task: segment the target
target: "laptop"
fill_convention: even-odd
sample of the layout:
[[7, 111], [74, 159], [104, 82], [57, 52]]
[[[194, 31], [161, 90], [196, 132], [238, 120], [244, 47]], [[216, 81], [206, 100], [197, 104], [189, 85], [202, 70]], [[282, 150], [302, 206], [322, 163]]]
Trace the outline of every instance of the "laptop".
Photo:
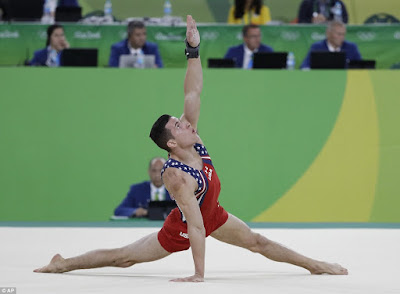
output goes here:
[[165, 220], [166, 218], [173, 209], [177, 207], [175, 201], [169, 200], [166, 200], [162, 201], [151, 201], [149, 202], [148, 211], [148, 219], [151, 220]]
[[12, 0], [8, 1], [9, 5], [9, 19], [13, 21], [36, 21], [41, 19], [43, 11], [44, 0]]
[[287, 65], [287, 57], [288, 53], [286, 52], [258, 52], [253, 54], [253, 69], [286, 69]]
[[55, 21], [58, 22], [78, 22], [82, 17], [82, 8], [80, 7], [60, 6], [59, 5], [56, 9], [55, 14]]
[[70, 67], [97, 67], [98, 61], [98, 48], [71, 48], [69, 49], [64, 49], [62, 52], [60, 62], [61, 66]]
[[[136, 68], [136, 62], [138, 57], [133, 55], [121, 55], [119, 61], [119, 67], [122, 68]], [[155, 66], [155, 55], [145, 55], [143, 56], [144, 60], [144, 68], [154, 68]]]
[[326, 51], [322, 52], [316, 51], [315, 52], [311, 52], [310, 61], [310, 68], [313, 69], [342, 69], [346, 68], [346, 56], [345, 52], [330, 52]]
[[376, 67], [376, 61], [374, 60], [350, 60], [348, 64], [348, 68], [351, 69], [375, 69]]
[[233, 59], [215, 58], [209, 58], [208, 61], [208, 68], [233, 68], [235, 67], [235, 63]]

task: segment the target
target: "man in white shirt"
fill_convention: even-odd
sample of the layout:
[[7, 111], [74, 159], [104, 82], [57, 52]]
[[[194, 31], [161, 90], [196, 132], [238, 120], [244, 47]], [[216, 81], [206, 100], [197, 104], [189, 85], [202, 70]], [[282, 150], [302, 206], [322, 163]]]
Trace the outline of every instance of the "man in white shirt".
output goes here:
[[346, 32], [346, 26], [343, 22], [337, 21], [333, 21], [328, 24], [326, 31], [326, 39], [312, 44], [312, 45], [306, 57], [301, 65], [301, 69], [306, 69], [310, 68], [311, 60], [311, 52], [318, 51], [341, 52], [345, 52], [347, 62], [353, 60], [361, 60], [362, 58], [360, 53], [356, 44], [345, 40]]
[[241, 44], [236, 46], [230, 47], [224, 57], [226, 59], [233, 59], [237, 68], [249, 69], [253, 68], [253, 54], [257, 52], [273, 52], [273, 49], [271, 47], [261, 43], [262, 37], [261, 31], [258, 25], [251, 24], [243, 27], [242, 32], [244, 42]]
[[133, 21], [128, 24], [127, 31], [127, 38], [119, 42], [112, 45], [111, 50], [109, 61], [109, 67], [118, 67], [121, 55], [137, 55], [141, 54], [146, 55], [155, 55], [155, 67], [159, 68], [163, 68], [163, 64], [159, 50], [157, 44], [147, 41], [147, 31], [145, 26], [143, 22], [137, 21]]

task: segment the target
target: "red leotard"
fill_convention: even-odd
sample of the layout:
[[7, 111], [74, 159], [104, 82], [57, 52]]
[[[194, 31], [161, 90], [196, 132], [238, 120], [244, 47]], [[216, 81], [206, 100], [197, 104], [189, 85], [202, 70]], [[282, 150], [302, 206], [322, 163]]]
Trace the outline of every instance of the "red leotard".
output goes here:
[[[201, 171], [197, 170], [171, 158], [164, 164], [161, 174], [168, 168], [177, 168], [191, 175], [198, 182], [198, 189], [193, 193], [197, 199], [203, 219], [204, 226], [206, 231], [206, 237], [225, 223], [228, 218], [228, 213], [219, 204], [218, 199], [221, 188], [220, 182], [209, 155], [205, 147], [200, 144], [195, 144], [194, 148], [202, 158], [203, 168]], [[175, 252], [190, 249], [190, 243], [187, 231], [187, 225], [185, 217], [179, 209], [175, 208], [168, 216], [162, 228], [158, 234], [158, 239], [163, 248], [169, 252]]]

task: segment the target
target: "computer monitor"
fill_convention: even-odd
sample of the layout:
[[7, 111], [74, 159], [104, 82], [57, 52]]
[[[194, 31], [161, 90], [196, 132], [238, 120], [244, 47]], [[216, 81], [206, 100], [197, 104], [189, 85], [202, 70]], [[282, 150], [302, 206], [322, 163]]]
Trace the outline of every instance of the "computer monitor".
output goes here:
[[209, 58], [208, 61], [208, 68], [233, 68], [235, 67], [235, 63], [233, 59], [215, 58]]
[[[137, 59], [138, 57], [134, 55], [121, 55], [119, 61], [119, 67], [122, 68], [135, 68], [137, 63]], [[144, 55], [143, 58], [143, 67], [146, 68], [154, 68], [155, 66], [155, 55]]]
[[151, 201], [149, 202], [148, 211], [148, 219], [151, 220], [165, 220], [166, 218], [173, 209], [177, 207], [175, 201], [169, 200], [166, 200], [162, 201]]
[[78, 22], [82, 17], [82, 8], [80, 7], [63, 6], [59, 6], [56, 8], [55, 15], [55, 21], [58, 22]]
[[43, 14], [43, 10], [44, 0], [11, 0], [8, 7], [9, 9], [9, 19], [12, 21], [35, 21], [40, 20]]
[[61, 58], [60, 62], [61, 66], [70, 67], [97, 67], [98, 61], [98, 49], [94, 48], [71, 48], [69, 49], [65, 49], [62, 51]]
[[288, 53], [286, 52], [258, 52], [253, 54], [253, 69], [285, 69], [286, 67], [287, 61], [287, 57]]
[[346, 56], [345, 52], [334, 52], [322, 51], [324, 52], [314, 51], [316, 52], [311, 52], [310, 61], [310, 68], [313, 69], [342, 69], [346, 68]]
[[375, 69], [376, 67], [376, 61], [374, 60], [350, 60], [348, 64], [348, 68], [351, 69]]

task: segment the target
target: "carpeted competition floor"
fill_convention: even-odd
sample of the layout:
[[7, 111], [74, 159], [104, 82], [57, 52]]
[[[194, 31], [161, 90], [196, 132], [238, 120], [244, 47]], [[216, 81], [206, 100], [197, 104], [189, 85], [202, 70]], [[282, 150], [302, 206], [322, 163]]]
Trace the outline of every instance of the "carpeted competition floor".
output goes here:
[[72, 293], [165, 293], [183, 294], [210, 293], [272, 293], [296, 294], [327, 293], [363, 293], [400, 293], [399, 267], [400, 259], [399, 249], [400, 239], [400, 229], [333, 228], [303, 229], [273, 228], [255, 228], [254, 230], [299, 252], [314, 258], [339, 263], [348, 268], [349, 276], [312, 276], [306, 270], [291, 265], [273, 262], [259, 255], [219, 242], [211, 237], [207, 238], [205, 283], [195, 284], [168, 282], [173, 278], [187, 276], [193, 274], [193, 264], [190, 250], [185, 252], [174, 254], [162, 260], [145, 264], [141, 264], [128, 268], [106, 268], [76, 271], [62, 274], [44, 274], [32, 273], [33, 269], [45, 265], [56, 252], [67, 258], [94, 249], [119, 247], [132, 242], [151, 232], [158, 231], [156, 227], [151, 228], [41, 227], [6, 227], [0, 227], [0, 287], [17, 287], [17, 294]]

